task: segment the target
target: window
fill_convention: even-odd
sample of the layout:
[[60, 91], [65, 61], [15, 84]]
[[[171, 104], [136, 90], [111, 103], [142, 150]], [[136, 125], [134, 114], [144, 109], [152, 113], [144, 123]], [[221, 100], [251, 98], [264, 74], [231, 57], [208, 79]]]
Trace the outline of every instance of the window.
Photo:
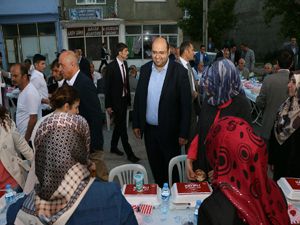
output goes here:
[[79, 5], [89, 5], [102, 4], [106, 4], [106, 0], [76, 0], [76, 4]]
[[87, 37], [86, 40], [86, 55], [87, 55], [89, 59], [94, 60], [99, 60], [101, 57], [101, 50], [102, 38], [100, 37]]
[[128, 47], [129, 52], [128, 59], [147, 59], [151, 58], [151, 52], [152, 44], [153, 40], [157, 37], [162, 36], [167, 39], [168, 42], [174, 46], [178, 46], [178, 29], [177, 25], [173, 24], [164, 24], [160, 25], [129, 25], [125, 27], [126, 37], [126, 43]]
[[55, 24], [53, 23], [39, 23], [38, 25], [38, 29], [39, 35], [50, 35], [55, 33]]
[[177, 34], [178, 32], [178, 30], [177, 25], [161, 25], [161, 33], [170, 34]]
[[135, 2], [166, 2], [166, 0], [135, 0]]
[[[110, 55], [114, 56], [115, 52], [114, 47], [118, 42], [119, 30], [119, 26], [87, 26], [85, 27], [81, 27], [67, 28], [67, 33], [69, 49], [74, 50], [72, 49], [80, 48], [83, 52], [86, 57], [90, 60], [101, 60], [101, 46], [103, 42], [106, 42], [109, 52], [110, 50]], [[107, 38], [109, 38], [109, 43], [107, 43]]]
[[37, 33], [36, 24], [21, 24], [23, 25], [19, 25], [19, 31], [21, 36], [37, 36]]
[[46, 63], [48, 64], [52, 62], [56, 57], [55, 52], [57, 52], [57, 41], [56, 34], [55, 23], [48, 22], [46, 23], [16, 24], [14, 25], [2, 25], [5, 42], [6, 50], [7, 48], [6, 54], [8, 61], [8, 63], [21, 62], [28, 58], [31, 59], [34, 55], [38, 53], [43, 54], [46, 58]]
[[3, 25], [3, 32], [4, 36], [10, 37], [13, 36], [18, 36], [18, 30], [17, 25]]

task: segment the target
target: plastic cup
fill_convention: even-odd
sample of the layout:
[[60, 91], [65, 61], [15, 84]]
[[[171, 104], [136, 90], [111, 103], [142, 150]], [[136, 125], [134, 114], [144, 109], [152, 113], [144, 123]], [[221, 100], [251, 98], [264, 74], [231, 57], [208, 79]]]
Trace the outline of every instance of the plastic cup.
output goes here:
[[144, 175], [142, 173], [138, 173], [134, 175], [135, 184], [135, 188], [137, 192], [142, 192], [143, 190], [143, 185]]

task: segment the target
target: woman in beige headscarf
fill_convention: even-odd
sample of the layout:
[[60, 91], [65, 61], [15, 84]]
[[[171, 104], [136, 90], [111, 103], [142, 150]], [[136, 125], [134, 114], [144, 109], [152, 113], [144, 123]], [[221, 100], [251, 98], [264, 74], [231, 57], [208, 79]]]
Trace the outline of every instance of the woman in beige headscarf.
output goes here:
[[10, 225], [17, 221], [20, 224], [30, 224], [29, 222], [36, 224], [54, 224], [61, 225], [65, 224], [69, 225], [76, 224], [80, 225], [91, 224], [104, 224], [125, 225], [130, 224], [137, 225], [137, 223], [132, 209], [121, 193], [119, 188], [116, 184], [103, 182], [90, 177], [90, 173], [88, 169], [88, 164], [90, 137], [88, 125], [85, 119], [78, 115], [74, 115], [67, 113], [55, 113], [45, 119], [38, 129], [34, 143], [36, 148], [35, 162], [36, 168], [36, 175], [38, 180], [33, 191], [26, 197], [10, 207], [7, 214], [8, 219], [7, 224]]
[[288, 92], [289, 96], [287, 100], [282, 104], [277, 114], [270, 140], [269, 152], [270, 158], [269, 163], [274, 166], [274, 180], [277, 180], [281, 177], [300, 177], [300, 153], [299, 149], [300, 143], [300, 80], [300, 74], [295, 74], [290, 76], [290, 79], [288, 85]]

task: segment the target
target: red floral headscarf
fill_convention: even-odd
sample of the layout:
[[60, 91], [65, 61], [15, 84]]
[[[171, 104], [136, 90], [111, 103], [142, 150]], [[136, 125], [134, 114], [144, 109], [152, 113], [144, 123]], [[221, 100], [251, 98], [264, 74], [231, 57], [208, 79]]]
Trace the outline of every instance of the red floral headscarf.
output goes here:
[[234, 117], [223, 117], [211, 127], [206, 140], [206, 147], [207, 157], [211, 166], [214, 170], [213, 185], [215, 188], [219, 188], [235, 207], [239, 215], [244, 221], [250, 225], [286, 225], [291, 223], [288, 216], [287, 205], [281, 191], [275, 182], [267, 177], [267, 169], [268, 155], [265, 142], [259, 137], [255, 135], [252, 128], [245, 120]]

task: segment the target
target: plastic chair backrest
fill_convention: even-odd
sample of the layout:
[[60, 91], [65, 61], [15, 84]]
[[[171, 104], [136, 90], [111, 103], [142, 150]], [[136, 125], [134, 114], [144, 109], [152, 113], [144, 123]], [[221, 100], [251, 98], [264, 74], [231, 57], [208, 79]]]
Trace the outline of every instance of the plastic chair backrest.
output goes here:
[[114, 168], [110, 171], [108, 181], [111, 182], [113, 181], [116, 176], [117, 176], [118, 179], [121, 187], [125, 184], [134, 184], [134, 175], [139, 172], [144, 174], [144, 184], [147, 184], [148, 182], [148, 177], [146, 169], [141, 165], [139, 164], [125, 164]]
[[107, 130], [110, 131], [110, 116], [106, 110], [105, 105], [105, 95], [103, 94], [98, 94], [99, 102], [100, 100], [101, 110], [104, 111], [106, 116]]
[[187, 155], [181, 155], [174, 157], [170, 160], [169, 165], [168, 173], [169, 179], [169, 187], [171, 188], [173, 184], [172, 179], [172, 174], [174, 166], [176, 165], [178, 170], [179, 178], [180, 182], [187, 182], [186, 171], [186, 161]]

